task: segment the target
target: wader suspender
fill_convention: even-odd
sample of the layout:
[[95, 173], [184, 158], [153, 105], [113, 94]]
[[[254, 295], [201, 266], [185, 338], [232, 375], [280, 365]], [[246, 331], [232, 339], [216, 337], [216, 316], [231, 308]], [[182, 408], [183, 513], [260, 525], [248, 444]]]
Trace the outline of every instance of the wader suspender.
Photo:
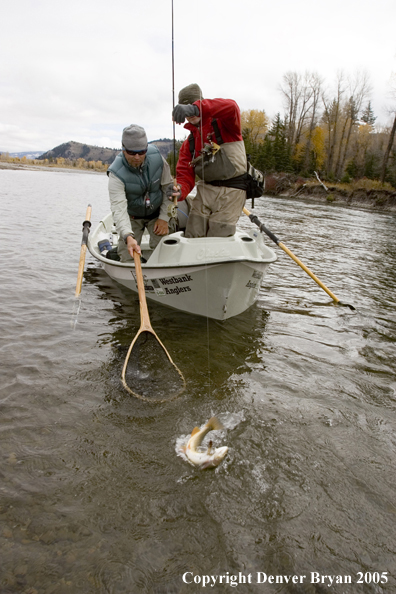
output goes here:
[[[218, 126], [217, 121], [214, 117], [211, 123], [214, 130], [216, 141], [217, 144], [220, 145], [224, 143]], [[194, 159], [195, 155], [195, 140], [193, 135], [192, 132], [191, 132], [188, 138], [190, 151], [192, 160]]]
[[215, 136], [217, 144], [220, 145], [224, 143], [218, 126], [217, 121], [215, 118], [213, 118], [211, 123], [215, 133]]

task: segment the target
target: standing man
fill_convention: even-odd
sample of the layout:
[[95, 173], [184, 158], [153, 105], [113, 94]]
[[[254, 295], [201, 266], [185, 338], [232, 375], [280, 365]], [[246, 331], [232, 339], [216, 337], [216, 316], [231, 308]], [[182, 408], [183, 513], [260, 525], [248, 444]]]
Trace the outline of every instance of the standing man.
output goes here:
[[240, 110], [235, 101], [228, 99], [203, 99], [200, 87], [196, 84], [192, 84], [180, 90], [178, 102], [173, 111], [173, 121], [181, 125], [187, 119], [186, 129], [190, 131], [190, 135], [184, 142], [180, 150], [177, 168], [177, 184], [167, 190], [169, 199], [177, 196], [178, 200], [184, 200], [194, 187], [196, 175], [198, 179], [196, 196], [193, 200], [185, 233], [185, 237], [194, 237], [215, 236], [224, 237], [233, 235], [236, 230], [236, 224], [242, 212], [246, 198], [246, 179], [247, 162], [245, 148], [241, 130]]
[[144, 128], [133, 124], [124, 128], [122, 136], [122, 150], [108, 169], [109, 182], [108, 184], [112, 214], [119, 238], [117, 250], [122, 262], [129, 261], [133, 256], [133, 251], [141, 254], [140, 245], [144, 230], [147, 228], [150, 236], [150, 248], [154, 249], [164, 235], [168, 234], [169, 217], [167, 213], [168, 203], [166, 191], [172, 181], [169, 166], [155, 145], [148, 145], [147, 137]]

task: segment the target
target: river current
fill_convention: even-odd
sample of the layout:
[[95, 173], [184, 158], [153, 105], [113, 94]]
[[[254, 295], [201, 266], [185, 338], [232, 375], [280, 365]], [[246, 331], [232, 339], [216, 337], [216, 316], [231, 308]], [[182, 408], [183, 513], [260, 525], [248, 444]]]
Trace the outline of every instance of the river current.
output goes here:
[[[396, 592], [396, 327], [395, 214], [300, 200], [272, 198], [257, 199], [254, 212], [343, 302], [354, 304], [355, 311], [336, 305], [285, 253], [268, 240], [278, 256], [263, 282], [258, 302], [241, 316], [222, 322], [192, 316], [148, 302], [152, 326], [185, 376], [187, 388], [182, 397], [166, 404], [148, 404], [125, 393], [119, 378], [127, 349], [140, 325], [138, 297], [112, 282], [88, 253], [80, 301], [74, 299], [83, 221], [90, 202], [94, 227], [109, 209], [106, 175], [92, 173], [0, 170], [1, 228], [0, 403], [0, 594], [183, 594], [195, 592], [378, 594]], [[225, 461], [215, 470], [198, 471], [177, 454], [178, 443], [215, 414], [226, 429], [213, 435], [216, 444], [230, 447]], [[239, 222], [245, 229], [252, 225], [246, 217]]]

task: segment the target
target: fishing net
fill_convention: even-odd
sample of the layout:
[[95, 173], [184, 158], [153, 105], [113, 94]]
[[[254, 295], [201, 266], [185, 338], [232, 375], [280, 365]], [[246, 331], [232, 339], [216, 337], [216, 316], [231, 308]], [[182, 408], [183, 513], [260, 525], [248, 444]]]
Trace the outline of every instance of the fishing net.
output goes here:
[[141, 323], [140, 328], [129, 348], [123, 368], [121, 377], [124, 386], [127, 391], [136, 397], [146, 401], [156, 403], [165, 402], [176, 398], [185, 390], [185, 381], [181, 372], [173, 362], [168, 352], [152, 328], [150, 321], [141, 266], [140, 255], [134, 250], [135, 272], [139, 298]]
[[123, 386], [134, 396], [148, 402], [159, 403], [172, 400], [181, 395], [185, 388], [185, 381], [182, 374], [171, 358], [165, 347], [154, 333], [150, 331], [142, 331], [136, 337], [130, 347], [124, 365], [122, 376]]

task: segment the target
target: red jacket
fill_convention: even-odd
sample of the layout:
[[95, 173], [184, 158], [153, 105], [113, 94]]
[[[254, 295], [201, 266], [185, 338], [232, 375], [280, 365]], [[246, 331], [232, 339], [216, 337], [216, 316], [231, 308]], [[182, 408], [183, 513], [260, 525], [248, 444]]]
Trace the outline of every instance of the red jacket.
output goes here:
[[[206, 99], [193, 103], [199, 108], [200, 112], [201, 120], [198, 127], [188, 123], [183, 127], [192, 132], [195, 142], [195, 156], [198, 156], [205, 143], [209, 142], [207, 138], [208, 134], [213, 133], [212, 140], [216, 143], [216, 137], [211, 123], [213, 118], [216, 118], [222, 139], [226, 143], [242, 141], [240, 110], [236, 102], [229, 99], [219, 99]], [[192, 159], [188, 137], [181, 146], [176, 171], [177, 182], [181, 187], [182, 201], [191, 191], [195, 185], [195, 168], [189, 165]]]

